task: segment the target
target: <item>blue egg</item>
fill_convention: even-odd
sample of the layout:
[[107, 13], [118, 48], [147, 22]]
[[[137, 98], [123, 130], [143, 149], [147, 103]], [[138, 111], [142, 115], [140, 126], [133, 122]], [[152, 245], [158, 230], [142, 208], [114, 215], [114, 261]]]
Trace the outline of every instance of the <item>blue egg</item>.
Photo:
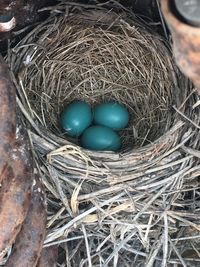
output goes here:
[[122, 105], [118, 103], [114, 102], [109, 102], [98, 105], [94, 110], [94, 123], [97, 125], [101, 125], [109, 127], [115, 130], [119, 130], [123, 129], [128, 125], [129, 121], [129, 113], [127, 109]]
[[81, 101], [74, 101], [65, 108], [61, 115], [61, 118], [60, 123], [62, 128], [68, 135], [72, 137], [76, 137], [80, 136], [87, 127], [89, 127], [92, 122], [93, 117], [92, 115], [92, 111], [90, 105], [85, 102]]
[[91, 127], [85, 130], [81, 138], [81, 143], [82, 147], [83, 147], [90, 150], [103, 151], [118, 151], [121, 147], [121, 141], [119, 135], [111, 129], [107, 127], [103, 126], [91, 126]]

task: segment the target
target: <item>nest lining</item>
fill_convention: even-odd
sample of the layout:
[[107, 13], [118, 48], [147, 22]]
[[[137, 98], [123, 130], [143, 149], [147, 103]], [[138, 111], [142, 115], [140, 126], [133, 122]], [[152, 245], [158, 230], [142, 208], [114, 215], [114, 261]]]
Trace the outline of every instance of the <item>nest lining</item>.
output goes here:
[[[177, 102], [174, 92], [178, 90], [177, 77], [174, 76], [174, 68], [169, 50], [165, 47], [160, 37], [149, 33], [141, 27], [134, 26], [127, 28], [127, 23], [122, 21], [111, 30], [107, 25], [96, 26], [88, 22], [83, 25], [80, 16], [62, 17], [52, 21], [49, 28], [40, 27], [31, 38], [36, 39], [40, 36], [35, 47], [28, 49], [29, 56], [32, 60], [23, 71], [24, 86], [32, 109], [36, 117], [40, 118], [41, 124], [50, 131], [63, 137], [59, 124], [60, 113], [67, 104], [74, 100], [84, 100], [94, 106], [98, 103], [109, 101], [116, 101], [125, 105], [130, 113], [130, 122], [128, 127], [120, 133], [124, 149], [142, 146], [152, 142], [162, 135], [173, 124], [174, 116], [172, 105]], [[101, 24], [105, 21], [104, 15]]]
[[[69, 7], [65, 5], [58, 7], [63, 13], [59, 16], [54, 14], [25, 37], [11, 52], [10, 64], [15, 75], [19, 96], [18, 103], [30, 129], [30, 135], [36, 155], [36, 161], [47, 191], [48, 209], [48, 234], [44, 245], [60, 244], [60, 253], [59, 262], [74, 266], [130, 266], [130, 261], [135, 266], [158, 266], [188, 261], [187, 251], [199, 249], [199, 243], [195, 241], [199, 228], [196, 218], [197, 214], [199, 163], [198, 158], [188, 148], [195, 150], [199, 145], [199, 135], [198, 131], [199, 115], [196, 107], [191, 108], [197, 100], [196, 92], [190, 93], [190, 83], [179, 72], [174, 64], [169, 51], [164, 45], [162, 39], [148, 31], [134, 19], [126, 20], [112, 12], [101, 9], [89, 10], [82, 8], [78, 9], [78, 15], [72, 7], [71, 12], [65, 12]], [[79, 99], [83, 99], [94, 105], [99, 102], [114, 98], [127, 106], [133, 116], [129, 128], [121, 133], [124, 143], [124, 150], [120, 153], [86, 151], [64, 137], [57, 124], [59, 115], [64, 105], [77, 98], [77, 94]], [[171, 106], [176, 106], [180, 114], [185, 113], [190, 122], [189, 124], [180, 118]], [[188, 262], [198, 261], [196, 254]], [[194, 236], [190, 243], [186, 242], [188, 236]]]

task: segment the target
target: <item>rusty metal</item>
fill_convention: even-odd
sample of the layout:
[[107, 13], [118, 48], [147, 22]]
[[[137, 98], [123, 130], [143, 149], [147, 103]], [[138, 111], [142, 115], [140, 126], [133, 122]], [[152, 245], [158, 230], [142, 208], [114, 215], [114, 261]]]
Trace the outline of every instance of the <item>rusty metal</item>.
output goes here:
[[16, 125], [16, 108], [15, 93], [15, 89], [12, 83], [7, 65], [3, 64], [0, 64], [0, 106], [1, 110], [0, 115], [0, 156], [1, 154], [0, 161], [0, 185], [2, 181], [2, 180], [8, 178], [5, 174], [6, 170], [8, 167], [8, 162], [10, 157], [10, 153], [12, 150], [12, 143], [13, 143], [15, 139]]
[[1, 106], [0, 119], [0, 151], [1, 155], [0, 160], [0, 258], [2, 259], [13, 244], [12, 252], [8, 260], [5, 265], [7, 267], [35, 267], [40, 258], [46, 231], [46, 208], [44, 195], [40, 178], [34, 173], [32, 152], [27, 132], [19, 114], [16, 115], [15, 89], [11, 80], [7, 66], [3, 62], [1, 55], [0, 58], [0, 102]]
[[21, 228], [27, 214], [30, 203], [31, 190], [33, 173], [32, 164], [32, 156], [30, 152], [29, 140], [26, 132], [19, 118], [16, 134], [16, 139], [14, 143], [15, 144], [11, 144], [12, 148], [8, 162], [7, 167], [4, 173], [5, 179], [2, 180], [2, 185], [0, 189], [0, 252], [4, 251], [8, 247], [13, 244], [14, 241]]
[[183, 21], [182, 21], [180, 17], [176, 15], [176, 13], [173, 8], [172, 4], [173, 0], [161, 0], [162, 11], [166, 20], [172, 35], [173, 42], [173, 46], [174, 54], [177, 64], [182, 71], [194, 84], [197, 88], [200, 94], [200, 28], [189, 25]]
[[50, 247], [44, 248], [42, 251], [41, 257], [37, 265], [37, 267], [56, 267], [57, 265], [58, 249], [58, 247], [56, 246], [52, 246]]
[[44, 195], [39, 177], [35, 175], [33, 187], [32, 199], [26, 219], [22, 227], [20, 232], [15, 241], [14, 248], [13, 246], [12, 252], [8, 260], [5, 265], [5, 267], [35, 267], [41, 254], [43, 243], [45, 237], [46, 229], [46, 208], [44, 199]]

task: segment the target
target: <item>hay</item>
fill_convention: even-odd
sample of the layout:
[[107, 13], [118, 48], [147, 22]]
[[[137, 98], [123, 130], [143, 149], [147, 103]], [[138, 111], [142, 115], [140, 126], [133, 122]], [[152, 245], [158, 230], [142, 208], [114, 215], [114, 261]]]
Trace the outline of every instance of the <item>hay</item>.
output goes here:
[[[48, 231], [45, 246], [60, 244], [59, 266], [160, 266], [200, 264], [198, 251], [200, 247], [198, 193], [198, 177], [200, 173], [199, 156], [199, 119], [198, 98], [187, 79], [183, 77], [174, 64], [169, 50], [164, 44], [162, 38], [148, 30], [135, 18], [123, 13], [119, 15], [102, 8], [81, 7], [77, 4], [65, 5], [60, 4], [48, 19], [33, 29], [10, 53], [8, 61], [14, 74], [13, 78], [18, 89], [18, 105], [25, 117], [33, 147], [36, 162], [46, 188], [48, 207]], [[86, 151], [75, 144], [77, 140], [67, 139], [60, 130], [57, 122], [63, 106], [75, 99], [83, 99], [94, 105], [99, 102], [114, 99], [126, 105], [132, 115], [129, 128], [121, 132], [124, 147], [120, 153]]]
[[[35, 42], [39, 36], [37, 51], [34, 46], [27, 49], [32, 63], [23, 71], [23, 81], [31, 107], [34, 107], [34, 116], [39, 115], [41, 123], [45, 128], [59, 136], [63, 135], [58, 125], [60, 114], [64, 106], [75, 99], [85, 100], [92, 105], [108, 100], [115, 100], [127, 107], [131, 115], [131, 120], [128, 128], [120, 133], [125, 148], [140, 146], [154, 141], [166, 131], [174, 120], [174, 116], [169, 116], [170, 108], [178, 96], [172, 94], [178, 88], [177, 81], [174, 76], [170, 53], [163, 43], [159, 36], [155, 36], [142, 28], [132, 27], [116, 15], [111, 13], [105, 14], [101, 11], [90, 15], [91, 22], [85, 20], [86, 14], [81, 18], [80, 14], [67, 17], [54, 18], [37, 27], [27, 40]], [[101, 27], [93, 27], [96, 19]], [[113, 28], [107, 25], [114, 21]], [[23, 57], [25, 62], [30, 60]]]

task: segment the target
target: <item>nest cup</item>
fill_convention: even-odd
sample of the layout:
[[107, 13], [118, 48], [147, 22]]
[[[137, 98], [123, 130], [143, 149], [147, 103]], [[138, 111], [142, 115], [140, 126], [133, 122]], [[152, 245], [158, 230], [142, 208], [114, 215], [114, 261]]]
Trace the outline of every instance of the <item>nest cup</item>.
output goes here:
[[[198, 116], [194, 115], [196, 107], [192, 110], [187, 108], [192, 106], [196, 100], [196, 96], [190, 92], [190, 83], [179, 71], [174, 63], [169, 49], [161, 37], [154, 33], [132, 15], [123, 12], [118, 15], [111, 11], [101, 8], [82, 7], [77, 4], [70, 6], [60, 4], [57, 8], [46, 21], [36, 26], [11, 52], [9, 62], [16, 78], [15, 83], [18, 89], [18, 104], [26, 119], [27, 127], [29, 127], [37, 164], [46, 188], [48, 204], [48, 233], [45, 245], [60, 244], [60, 263], [67, 261], [73, 266], [108, 266], [112, 263], [116, 266], [127, 266], [130, 261], [139, 266], [144, 266], [145, 262], [161, 264], [174, 257], [178, 263], [180, 259], [176, 254], [176, 250], [168, 249], [170, 240], [165, 238], [179, 237], [187, 232], [190, 235], [196, 232], [194, 215], [196, 211], [190, 200], [192, 194], [196, 189], [199, 162], [195, 156], [189, 155], [187, 151], [180, 151], [180, 144], [190, 144], [195, 148], [198, 144], [197, 132]], [[74, 100], [84, 100], [93, 106], [106, 101], [116, 101], [126, 106], [130, 113], [129, 127], [119, 133], [124, 147], [120, 153], [87, 151], [77, 145], [62, 132], [59, 126], [60, 114], [64, 107]], [[180, 207], [183, 208], [187, 189], [188, 199], [187, 209], [190, 215], [186, 220], [180, 214]], [[179, 116], [184, 112], [196, 121], [188, 126]], [[183, 241], [177, 244], [181, 259], [186, 248]], [[183, 221], [185, 223], [184, 228], [178, 227]], [[171, 213], [164, 213], [166, 207]]]
[[[23, 77], [26, 91], [32, 110], [40, 119], [42, 125], [47, 129], [57, 135], [62, 136], [59, 122], [61, 110], [73, 100], [83, 100], [94, 106], [99, 103], [110, 101], [116, 101], [126, 106], [130, 114], [130, 122], [128, 127], [120, 133], [124, 149], [142, 146], [152, 142], [162, 135], [172, 124], [174, 119], [172, 107], [178, 100], [177, 96], [178, 84], [175, 67], [171, 59], [171, 54], [159, 36], [149, 33], [142, 27], [138, 25], [128, 27], [127, 23], [111, 13], [105, 14], [99, 12], [99, 21], [95, 22], [96, 17], [89, 14], [90, 20], [86, 17], [75, 15], [66, 18], [60, 17], [56, 23], [44, 31], [44, 27], [38, 27], [31, 39], [37, 39], [37, 50], [33, 47], [29, 48], [29, 55], [23, 61], [28, 64]], [[108, 27], [112, 21], [114, 24]]]

